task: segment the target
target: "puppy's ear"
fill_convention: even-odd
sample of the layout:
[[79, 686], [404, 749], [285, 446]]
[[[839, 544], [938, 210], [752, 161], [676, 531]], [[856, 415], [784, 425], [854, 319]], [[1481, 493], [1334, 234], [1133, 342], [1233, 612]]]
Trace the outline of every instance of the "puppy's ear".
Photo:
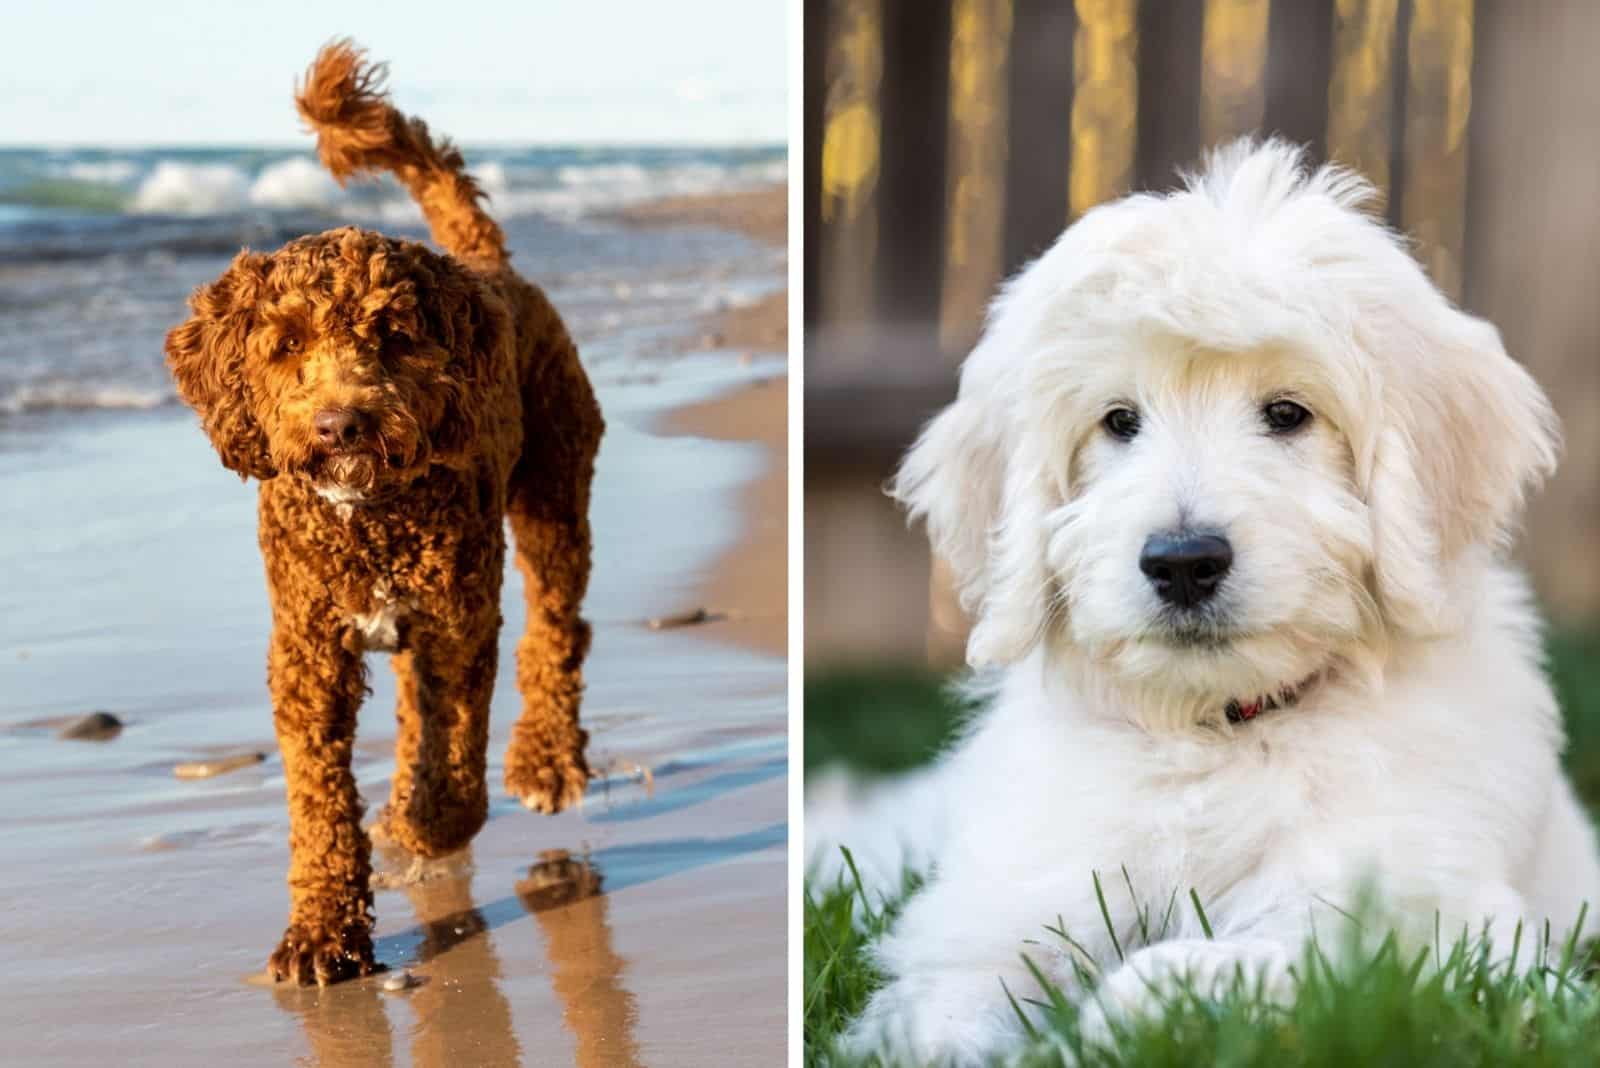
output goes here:
[[912, 519], [924, 519], [932, 548], [952, 569], [963, 608], [976, 620], [968, 644], [968, 661], [974, 665], [1017, 661], [1033, 647], [1044, 629], [1048, 583], [1041, 540], [1045, 517], [1034, 514], [1042, 488], [1026, 475], [1015, 453], [1013, 378], [1005, 337], [992, 320], [989, 330], [964, 365], [957, 399], [926, 426], [889, 485], [889, 492], [906, 507]]
[[1436, 635], [1449, 629], [1454, 607], [1447, 599], [1453, 569], [1478, 563], [1507, 548], [1527, 493], [1555, 469], [1559, 450], [1559, 426], [1549, 401], [1532, 377], [1508, 355], [1495, 328], [1437, 299], [1429, 306], [1407, 308], [1404, 322], [1384, 343], [1393, 348], [1383, 372], [1383, 418], [1375, 445], [1367, 496], [1374, 527], [1375, 571], [1380, 602], [1391, 625], [1417, 636]]
[[250, 388], [245, 371], [246, 343], [269, 257], [241, 251], [227, 271], [213, 283], [198, 288], [190, 299], [192, 318], [168, 332], [165, 346], [166, 358], [181, 398], [195, 409], [224, 466], [247, 478], [269, 479], [278, 473], [270, 461], [267, 439], [251, 410]]

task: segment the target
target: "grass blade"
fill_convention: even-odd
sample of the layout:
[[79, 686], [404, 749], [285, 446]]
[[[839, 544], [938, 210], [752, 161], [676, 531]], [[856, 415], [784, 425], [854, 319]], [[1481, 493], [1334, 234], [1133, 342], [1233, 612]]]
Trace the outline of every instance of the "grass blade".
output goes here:
[[1214, 940], [1213, 930], [1195, 888], [1191, 887], [1189, 896], [1207, 940]]
[[1111, 919], [1098, 872], [1092, 872], [1093, 884], [1100, 911], [1114, 950], [1119, 962], [1125, 961], [1125, 956]]

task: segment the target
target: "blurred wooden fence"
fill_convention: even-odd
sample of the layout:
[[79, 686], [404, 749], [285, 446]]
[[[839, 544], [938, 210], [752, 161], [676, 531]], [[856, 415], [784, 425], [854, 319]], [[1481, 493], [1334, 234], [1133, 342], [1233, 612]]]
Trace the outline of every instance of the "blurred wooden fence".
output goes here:
[[832, 391], [884, 385], [938, 390], [976, 336], [983, 309], [1001, 279], [1042, 250], [1068, 222], [1099, 202], [1135, 189], [1171, 187], [1178, 167], [1195, 164], [1203, 149], [1248, 133], [1276, 133], [1362, 170], [1386, 194], [1390, 220], [1416, 237], [1420, 255], [1444, 290], [1460, 294], [1474, 29], [1474, 0], [923, 0], [810, 0], [807, 7], [807, 323], [821, 344], [808, 348], [808, 384], [827, 402]]
[[1510, 348], [1553, 394], [1566, 427], [1567, 456], [1562, 472], [1534, 507], [1530, 558], [1541, 594], [1560, 617], [1594, 617], [1600, 605], [1600, 267], [1600, 126], [1590, 113], [1600, 91], [1600, 1], [1562, 0], [807, 0], [805, 11], [805, 257], [808, 640], [834, 630], [866, 651], [923, 592], [884, 593], [851, 562], [869, 542], [884, 573], [928, 572], [875, 487], [918, 426], [952, 394], [955, 369], [976, 336], [984, 306], [1000, 281], [1045, 248], [1073, 217], [1128, 190], [1165, 188], [1208, 147], [1246, 133], [1277, 134], [1360, 170], [1385, 194], [1388, 219], [1412, 237], [1419, 257], [1441, 288], [1501, 326]]

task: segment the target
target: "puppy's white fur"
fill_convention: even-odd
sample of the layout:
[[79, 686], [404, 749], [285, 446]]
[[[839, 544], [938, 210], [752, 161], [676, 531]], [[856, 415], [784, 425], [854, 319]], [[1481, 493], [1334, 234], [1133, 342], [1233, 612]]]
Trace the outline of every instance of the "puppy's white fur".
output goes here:
[[[1307, 173], [1294, 147], [1241, 143], [1219, 152], [1178, 194], [1130, 197], [1091, 211], [1004, 289], [962, 374], [958, 399], [925, 429], [893, 486], [956, 572], [975, 625], [968, 652], [989, 690], [968, 737], [932, 771], [863, 798], [834, 780], [812, 795], [806, 822], [812, 872], [826, 880], [837, 873], [837, 843], [852, 844], [875, 891], [894, 891], [903, 862], [933, 869], [876, 955], [888, 978], [852, 1031], [853, 1044], [919, 1062], [975, 1063], [1015, 1042], [1020, 1028], [1001, 981], [1021, 999], [1034, 992], [1022, 951], [1070, 987], [1076, 974], [1064, 943], [1045, 933], [1059, 918], [1105, 976], [1095, 993], [1107, 1012], [1138, 1010], [1175, 975], [1206, 982], [1256, 970], [1279, 992], [1307, 937], [1335, 922], [1361, 885], [1373, 885], [1401, 929], [1488, 930], [1506, 947], [1519, 920], [1568, 931], [1585, 901], [1600, 904], [1600, 868], [1593, 833], [1561, 772], [1559, 711], [1539, 665], [1538, 623], [1523, 582], [1501, 559], [1526, 493], [1555, 466], [1557, 426], [1546, 398], [1487, 323], [1460, 312], [1436, 291], [1393, 234], [1361, 212], [1371, 188], [1336, 167]], [[1137, 562], [1148, 535], [1183, 528], [1224, 533], [1236, 554], [1199, 631], [1178, 631]], [[1216, 938], [1206, 940], [1192, 908], [1178, 907], [1164, 940], [1142, 947], [1122, 868], [1147, 907], [1200, 895]], [[1306, 681], [1299, 703], [1232, 725], [1224, 706]], [[1312, 421], [1291, 435], [1269, 432], [1262, 408], [1286, 397], [1310, 410]], [[1119, 441], [1101, 423], [1116, 406], [1140, 413], [1138, 435]], [[1093, 887], [1099, 872], [1127, 960], [1119, 965]]]

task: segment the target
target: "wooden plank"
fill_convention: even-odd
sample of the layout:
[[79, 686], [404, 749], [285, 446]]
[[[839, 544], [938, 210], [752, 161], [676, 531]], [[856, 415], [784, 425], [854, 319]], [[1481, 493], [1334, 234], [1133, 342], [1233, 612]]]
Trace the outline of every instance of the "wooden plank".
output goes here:
[[950, 0], [886, 0], [883, 5], [883, 87], [880, 98], [882, 121], [882, 155], [877, 200], [880, 241], [876, 270], [877, 316], [881, 322], [922, 334], [926, 360], [936, 357], [944, 238], [948, 70], [950, 59]]
[[880, 0], [829, 0], [824, 68], [825, 83], [820, 170], [820, 316], [831, 324], [867, 325], [876, 312], [874, 278], [878, 247], [878, 186], [882, 138], [880, 100], [883, 60], [882, 12]]
[[1015, 0], [1008, 80], [1008, 144], [1027, 148], [1011, 151], [1007, 169], [1003, 272], [1009, 274], [1041, 253], [1058, 236], [1066, 224], [1068, 205], [1060, 190], [1070, 162], [1073, 65], [1071, 60], [1077, 23], [1074, 7], [1059, 0]]
[[1265, 78], [1266, 105], [1262, 131], [1308, 147], [1310, 158], [1320, 163], [1327, 158], [1327, 122], [1335, 12], [1335, 0], [1276, 0], [1269, 19]]
[[1471, 109], [1474, 0], [1415, 0], [1409, 32], [1404, 156], [1405, 178], [1401, 223], [1416, 241], [1416, 254], [1437, 286], [1454, 299], [1461, 293], [1465, 217], [1468, 126]]
[[1138, 39], [1136, 23], [1137, 0], [1076, 0], [1078, 26], [1074, 44], [1074, 93], [1071, 116], [1072, 132], [1071, 166], [1068, 184], [1069, 216], [1075, 219], [1097, 204], [1127, 193], [1133, 182], [1137, 132], [1138, 94]]
[[1007, 72], [1013, 13], [1011, 0], [953, 0], [950, 52], [944, 262], [940, 315], [940, 347], [947, 352], [968, 349], [976, 339], [984, 311], [1000, 279], [1003, 268], [1008, 105]]
[[1178, 0], [1166, 3], [1145, 3], [1139, 8], [1139, 67], [1136, 188], [1165, 191], [1176, 186], [1179, 170], [1195, 168], [1200, 149], [1201, 47], [1205, 6], [1202, 0]]
[[821, 151], [826, 80], [825, 65], [828, 5], [822, 0], [808, 0], [804, 5], [804, 38], [811, 45], [803, 49], [803, 150], [801, 154], [803, 221], [803, 323], [809, 333], [824, 319], [821, 295]]
[[1201, 68], [1201, 142], [1204, 147], [1214, 147], [1258, 131], [1265, 115], [1265, 69], [1269, 0], [1206, 0], [1204, 11]]
[[1333, 48], [1333, 71], [1328, 100], [1328, 157], [1363, 174], [1385, 196], [1390, 189], [1391, 107], [1393, 96], [1393, 50], [1397, 17], [1397, 0], [1336, 0]]

